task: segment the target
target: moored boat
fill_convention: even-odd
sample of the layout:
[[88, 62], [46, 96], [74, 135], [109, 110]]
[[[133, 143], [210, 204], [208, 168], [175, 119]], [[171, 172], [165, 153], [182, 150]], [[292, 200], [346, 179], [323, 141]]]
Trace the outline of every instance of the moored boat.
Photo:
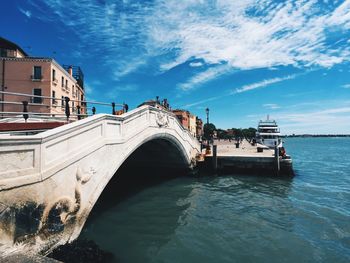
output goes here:
[[264, 147], [273, 148], [275, 149], [279, 156], [279, 162], [281, 166], [281, 170], [292, 171], [292, 160], [290, 156], [286, 154], [286, 150], [285, 150], [281, 136], [280, 130], [275, 120], [270, 120], [269, 116], [268, 114], [266, 120], [260, 120], [258, 124], [256, 135], [256, 142]]

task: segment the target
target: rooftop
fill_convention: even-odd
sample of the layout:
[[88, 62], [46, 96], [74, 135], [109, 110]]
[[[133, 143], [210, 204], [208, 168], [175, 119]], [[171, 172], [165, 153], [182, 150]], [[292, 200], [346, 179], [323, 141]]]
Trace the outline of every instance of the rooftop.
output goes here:
[[18, 50], [22, 53], [23, 53], [24, 56], [28, 56], [28, 55], [21, 47], [14, 43], [2, 37], [0, 37], [0, 48], [3, 48], [13, 50]]

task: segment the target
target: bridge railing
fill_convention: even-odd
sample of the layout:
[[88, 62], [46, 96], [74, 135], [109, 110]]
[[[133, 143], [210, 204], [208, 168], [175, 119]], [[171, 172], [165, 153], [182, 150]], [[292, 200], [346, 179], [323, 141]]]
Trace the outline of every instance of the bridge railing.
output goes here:
[[[36, 95], [23, 93], [14, 92], [0, 91], [1, 94], [14, 99], [6, 100], [0, 100], [0, 105], [2, 110], [0, 110], [0, 118], [24, 119], [25, 123], [30, 118], [28, 117], [35, 118], [57, 120], [70, 122], [69, 121], [78, 120], [96, 114], [96, 105], [110, 107], [111, 114], [115, 114], [127, 111], [126, 110], [125, 104], [120, 104], [113, 102], [109, 103], [103, 102], [71, 99], [67, 96], [60, 98], [49, 96]], [[6, 105], [10, 105], [12, 110], [5, 110]], [[117, 109], [119, 106], [120, 110]]]

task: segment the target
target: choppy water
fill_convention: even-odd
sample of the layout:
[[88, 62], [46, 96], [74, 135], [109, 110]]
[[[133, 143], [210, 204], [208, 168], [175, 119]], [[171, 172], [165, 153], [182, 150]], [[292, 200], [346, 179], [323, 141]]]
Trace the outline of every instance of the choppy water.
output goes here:
[[114, 253], [116, 261], [121, 262], [337, 262], [350, 262], [350, 138], [294, 138], [286, 140], [286, 148], [293, 158], [296, 176], [291, 179], [237, 175], [218, 177], [192, 178], [176, 178], [144, 189], [101, 211], [91, 219], [82, 232], [82, 237], [94, 240], [101, 248]]

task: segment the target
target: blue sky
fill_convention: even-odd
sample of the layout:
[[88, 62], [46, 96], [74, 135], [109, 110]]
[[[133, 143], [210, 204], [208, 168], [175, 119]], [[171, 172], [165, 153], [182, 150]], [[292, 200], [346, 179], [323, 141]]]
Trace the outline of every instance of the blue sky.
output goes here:
[[286, 134], [297, 133], [350, 133], [350, 0], [297, 0], [291, 1], [269, 0], [242, 0], [238, 1], [224, 0], [137, 0], [94, 0], [88, 1], [38, 0], [2, 2], [2, 10], [6, 10], [0, 17], [0, 35], [18, 44], [31, 55], [53, 57], [61, 64], [80, 65], [84, 71], [88, 98], [99, 101], [127, 102], [132, 108], [144, 101], [155, 97], [168, 98], [172, 107], [187, 109], [205, 120], [205, 108], [210, 107], [210, 121], [220, 128], [256, 126], [258, 121], [268, 114], [280, 124], [282, 132]]

